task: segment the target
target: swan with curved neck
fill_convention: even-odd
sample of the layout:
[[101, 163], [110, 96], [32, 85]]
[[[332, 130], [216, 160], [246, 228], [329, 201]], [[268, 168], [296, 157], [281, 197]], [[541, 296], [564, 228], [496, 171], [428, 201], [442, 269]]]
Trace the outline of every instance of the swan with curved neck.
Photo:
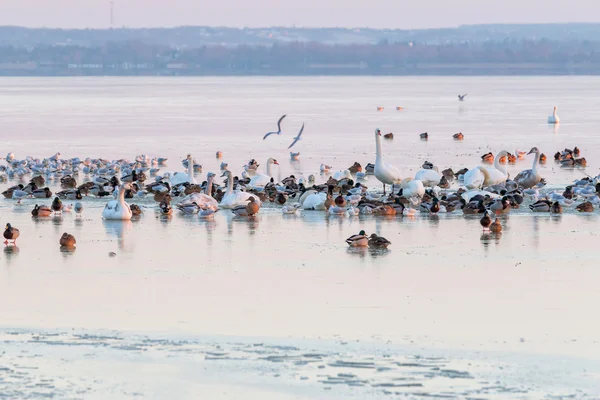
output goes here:
[[258, 174], [252, 177], [248, 186], [253, 187], [263, 187], [268, 184], [271, 180], [273, 175], [272, 174], [272, 165], [280, 165], [274, 158], [268, 158], [266, 168], [267, 174]]
[[241, 205], [247, 205], [250, 198], [253, 197], [260, 206], [261, 203], [258, 197], [252, 194], [246, 192], [238, 191], [234, 191], [233, 186], [233, 177], [231, 171], [226, 170], [221, 176], [227, 178], [227, 182], [228, 188], [220, 203], [220, 207], [225, 208], [232, 208]]
[[125, 193], [127, 190], [131, 190], [132, 186], [128, 183], [123, 183], [119, 189], [118, 196], [116, 200], [112, 200], [107, 203], [103, 211], [102, 215], [105, 220], [130, 220], [132, 216], [132, 213], [129, 205], [125, 201]]
[[556, 124], [560, 122], [560, 119], [558, 115], [557, 114], [557, 108], [555, 105], [554, 108], [553, 115], [549, 116], [548, 119], [548, 123]]
[[494, 160], [494, 168], [482, 167], [480, 168], [487, 170], [487, 175], [484, 180], [483, 185], [487, 186], [499, 184], [506, 182], [508, 175], [506, 168], [500, 163], [500, 159], [508, 155], [508, 152], [505, 150], [501, 150], [496, 156]]
[[212, 187], [215, 174], [210, 171], [207, 175], [207, 182], [206, 193], [192, 193], [185, 197], [179, 204], [183, 206], [188, 205], [194, 203], [198, 206], [203, 209], [207, 209], [218, 210], [219, 204], [216, 199], [212, 197]]
[[383, 160], [383, 157], [381, 143], [381, 133], [380, 129], [375, 129], [376, 153], [376, 161], [374, 169], [374, 174], [377, 179], [383, 184], [384, 193], [385, 195], [385, 185], [387, 184], [392, 185], [392, 191], [395, 184], [400, 184], [402, 180], [400, 172], [396, 167], [390, 164], [386, 164]]
[[539, 162], [540, 156], [540, 152], [537, 147], [533, 147], [528, 154], [536, 154], [533, 163], [532, 168], [521, 172], [516, 176], [514, 180], [520, 187], [525, 188], [530, 188], [534, 186], [539, 183], [542, 179], [537, 169]]

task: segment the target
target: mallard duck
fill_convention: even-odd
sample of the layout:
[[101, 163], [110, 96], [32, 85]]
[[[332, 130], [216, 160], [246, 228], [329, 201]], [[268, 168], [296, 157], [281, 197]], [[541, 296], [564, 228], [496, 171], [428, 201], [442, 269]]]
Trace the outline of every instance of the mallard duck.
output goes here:
[[35, 175], [31, 180], [31, 182], [35, 184], [39, 187], [44, 185], [45, 183], [45, 179], [44, 177], [40, 175]]
[[547, 156], [543, 153], [541, 155], [540, 153], [539, 163], [541, 164], [545, 164], [547, 160]]
[[76, 243], [76, 240], [74, 236], [65, 232], [61, 237], [59, 241], [59, 244], [64, 247], [74, 247]]
[[549, 212], [552, 205], [550, 201], [546, 200], [539, 200], [534, 203], [528, 206], [533, 212]]
[[420, 139], [427, 140], [428, 138], [428, 132], [423, 132], [425, 133], [420, 133]]
[[368, 241], [368, 246], [372, 248], [381, 248], [385, 249], [392, 243], [386, 239], [385, 238], [374, 233], [372, 233]]
[[507, 156], [508, 164], [512, 165], [516, 164], [517, 158], [516, 156], [510, 153]]
[[503, 228], [499, 220], [496, 218], [494, 222], [489, 226], [489, 230], [494, 233], [499, 233], [501, 232]]
[[223, 157], [223, 153], [221, 151], [217, 151], [216, 153], [216, 157], [217, 159], [221, 159]]
[[454, 134], [453, 137], [455, 140], [463, 140], [464, 138], [464, 136], [462, 132], [461, 132]]
[[484, 213], [483, 217], [480, 219], [480, 223], [484, 230], [490, 229], [489, 228], [492, 223], [492, 220], [487, 210]]
[[472, 201], [468, 203], [466, 203], [464, 199], [461, 199], [460, 201], [462, 205], [463, 214], [468, 215], [485, 213], [486, 209], [484, 205], [483, 200]]
[[359, 172], [362, 172], [362, 165], [357, 162], [355, 162], [352, 166], [347, 169], [352, 173], [350, 174], [355, 174]]
[[575, 157], [579, 157], [580, 153], [580, 149], [576, 146], [573, 150], [573, 154]]
[[558, 202], [554, 202], [551, 207], [551, 213], [558, 214], [562, 213], [562, 207], [560, 203]]
[[359, 234], [353, 235], [347, 239], [346, 238], [346, 243], [351, 247], [367, 247], [369, 244], [369, 239], [366, 235], [365, 230], [360, 230]]
[[82, 196], [80, 190], [76, 189], [69, 189], [71, 190], [66, 190], [56, 193], [56, 197], [57, 196], [62, 199], [73, 200], [78, 200], [82, 199]]
[[368, 175], [373, 175], [374, 173], [375, 165], [371, 163], [368, 163], [365, 168], [365, 173]]
[[580, 212], [593, 212], [594, 210], [593, 204], [590, 202], [585, 202], [576, 206], [576, 210]]
[[52, 210], [56, 213], [57, 212], [62, 212], [63, 206], [62, 201], [58, 198], [60, 197], [55, 197], [51, 205]]
[[260, 209], [260, 205], [253, 196], [248, 199], [249, 201], [245, 208], [248, 216], [252, 216], [256, 215], [259, 211]]
[[493, 163], [494, 161], [494, 155], [490, 152], [481, 156], [482, 162], [487, 163]]
[[585, 158], [576, 158], [578, 159], [574, 159], [574, 165], [580, 167], [585, 167], [587, 166], [587, 162]]
[[390, 133], [383, 135], [385, 139], [386, 139], [390, 140], [394, 138], [393, 132], [392, 134], [390, 131]]
[[33, 197], [36, 198], [48, 198], [52, 197], [53, 194], [48, 187], [46, 187], [42, 189], [37, 189], [32, 192]]
[[3, 243], [8, 246], [9, 240], [12, 240], [14, 245], [16, 245], [16, 240], [20, 235], [20, 231], [16, 228], [12, 227], [10, 223], [7, 223], [4, 233], [5, 242]]
[[169, 203], [161, 203], [161, 205], [159, 205], [159, 208], [161, 215], [172, 215], [173, 211], [172, 208]]
[[2, 192], [2, 194], [5, 198], [12, 199], [15, 191], [23, 190], [24, 186], [22, 184], [18, 184], [9, 188]]
[[70, 175], [67, 175], [61, 178], [61, 187], [64, 189], [72, 189], [77, 187], [77, 183], [75, 179]]
[[130, 209], [132, 213], [132, 216], [138, 216], [142, 214], [142, 210], [138, 205], [134, 204], [130, 204]]
[[335, 198], [334, 202], [336, 206], [340, 207], [344, 207], [346, 206], [346, 202], [345, 198], [341, 195], [339, 195]]
[[43, 205], [38, 207], [37, 203], [31, 213], [33, 217], [47, 217], [51, 215], [52, 213], [52, 209], [48, 207]]

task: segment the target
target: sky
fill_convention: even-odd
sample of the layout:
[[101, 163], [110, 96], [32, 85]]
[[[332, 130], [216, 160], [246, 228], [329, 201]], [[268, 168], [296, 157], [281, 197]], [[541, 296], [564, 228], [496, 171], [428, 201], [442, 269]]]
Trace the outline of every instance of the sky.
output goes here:
[[[198, 25], [244, 27], [284, 26], [313, 27], [362, 27], [412, 29], [459, 26], [465, 24], [577, 22], [600, 22], [600, 0], [573, 0], [568, 3], [558, 2], [544, 2], [540, 0], [503, 0], [499, 1], [473, 0], [415, 0], [411, 1], [393, 0], [157, 0], [114, 0], [115, 26], [140, 27], [162, 27], [184, 25]], [[16, 25], [32, 27], [91, 28], [105, 28], [110, 26], [110, 9], [109, 0], [0, 0], [0, 25]]]

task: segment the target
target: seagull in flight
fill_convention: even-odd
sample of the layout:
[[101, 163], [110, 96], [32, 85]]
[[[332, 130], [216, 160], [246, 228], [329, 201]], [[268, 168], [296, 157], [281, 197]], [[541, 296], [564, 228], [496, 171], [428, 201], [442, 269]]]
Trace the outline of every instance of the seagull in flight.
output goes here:
[[285, 115], [284, 115], [277, 121], [278, 131], [274, 132], [270, 132], [266, 134], [263, 138], [264, 141], [268, 136], [269, 136], [273, 134], [281, 135], [282, 134], [281, 125], [282, 120], [287, 116]]
[[294, 140], [290, 146], [287, 148], [289, 149], [295, 145], [301, 138], [301, 134], [303, 133], [304, 127], [304, 122], [298, 134], [294, 139]]
[[468, 94], [460, 95], [459, 93], [458, 97], [459, 101], [464, 101], [464, 99], [467, 95]]

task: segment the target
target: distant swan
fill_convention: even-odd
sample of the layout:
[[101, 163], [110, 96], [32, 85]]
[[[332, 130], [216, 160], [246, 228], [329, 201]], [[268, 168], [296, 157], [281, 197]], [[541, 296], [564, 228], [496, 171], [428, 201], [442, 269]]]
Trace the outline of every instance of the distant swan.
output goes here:
[[548, 123], [552, 124], [556, 124], [560, 122], [560, 119], [558, 115], [557, 114], [557, 108], [555, 105], [554, 108], [553, 115], [549, 116], [548, 119]]
[[271, 181], [273, 174], [272, 175], [271, 165], [275, 164], [278, 165], [280, 164], [274, 158], [269, 158], [267, 161], [267, 167], [266, 165], [267, 174], [257, 174], [250, 180], [249, 187], [263, 187]]
[[186, 161], [187, 159], [187, 176], [185, 173], [177, 172], [174, 173], [170, 180], [172, 186], [176, 186], [183, 183], [188, 182], [191, 184], [197, 184], [193, 174], [194, 168], [194, 162], [192, 158], [191, 154], [187, 154]]
[[132, 212], [129, 205], [124, 200], [126, 190], [131, 190], [132, 186], [128, 183], [123, 183], [119, 189], [118, 195], [118, 199], [109, 201], [106, 205], [102, 213], [102, 217], [106, 220], [131, 220]]

